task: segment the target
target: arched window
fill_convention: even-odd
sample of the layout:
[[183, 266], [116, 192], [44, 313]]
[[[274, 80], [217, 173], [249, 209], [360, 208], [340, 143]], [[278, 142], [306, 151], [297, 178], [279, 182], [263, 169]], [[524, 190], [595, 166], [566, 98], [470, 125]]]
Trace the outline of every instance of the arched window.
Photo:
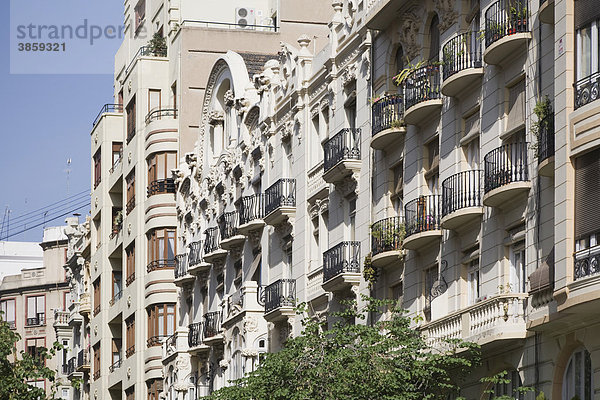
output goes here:
[[402, 46], [398, 45], [400, 46], [397, 48], [394, 60], [395, 62], [395, 66], [396, 72], [395, 70], [396, 75], [398, 73], [404, 69], [404, 55]]
[[434, 15], [431, 21], [429, 32], [430, 43], [429, 50], [429, 58], [428, 58], [430, 62], [435, 62], [439, 61], [440, 42], [439, 19], [437, 15]]
[[573, 353], [567, 365], [564, 376], [562, 388], [563, 390], [563, 400], [570, 400], [574, 399], [585, 400], [592, 400], [592, 377], [591, 358], [589, 353], [586, 349], [582, 348]]
[[493, 391], [490, 391], [489, 398], [491, 400], [497, 398], [506, 396], [514, 398], [518, 400], [524, 400], [524, 393], [517, 391], [522, 386], [522, 382], [519, 374], [517, 370], [511, 370], [504, 373], [502, 376], [498, 375], [496, 376], [500, 376], [500, 382], [494, 384]]

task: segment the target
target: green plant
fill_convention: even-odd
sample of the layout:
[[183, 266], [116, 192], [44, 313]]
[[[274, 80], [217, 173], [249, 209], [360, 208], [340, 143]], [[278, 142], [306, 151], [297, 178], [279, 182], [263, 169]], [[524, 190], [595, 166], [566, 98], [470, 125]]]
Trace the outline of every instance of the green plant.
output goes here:
[[152, 38], [148, 43], [149, 51], [155, 56], [166, 56], [167, 52], [167, 46], [166, 39], [159, 32], [155, 32]]
[[513, 20], [514, 21], [519, 21], [523, 20], [527, 18], [527, 7], [524, 2], [517, 1], [510, 9], [510, 13]]
[[539, 155], [538, 151], [540, 136], [543, 132], [549, 132], [550, 129], [553, 123], [553, 111], [551, 102], [549, 97], [547, 95], [537, 101], [533, 111], [537, 118], [536, 122], [533, 122], [530, 129], [532, 134], [535, 136], [536, 140], [531, 145], [531, 147], [535, 152], [537, 158]]
[[364, 260], [363, 269], [363, 276], [365, 280], [368, 284], [369, 289], [372, 289], [377, 280], [378, 276], [378, 270], [372, 263], [372, 253], [368, 253]]
[[386, 224], [385, 226], [381, 224], [373, 224], [371, 227], [371, 233], [374, 238], [378, 241], [381, 246], [387, 249], [394, 249], [399, 248], [405, 236], [405, 228], [404, 224], [397, 224]]
[[403, 120], [399, 119], [393, 119], [391, 123], [391, 127], [394, 128], [398, 129], [399, 128], [405, 127], [405, 124]]
[[424, 59], [420, 61], [415, 64], [410, 63], [410, 61], [407, 56], [408, 67], [407, 67], [400, 71], [397, 75], [392, 78], [394, 82], [397, 86], [401, 86], [412, 73], [422, 67], [427, 63]]
[[515, 398], [519, 398], [526, 393], [531, 392], [536, 390], [532, 387], [524, 386], [520, 386], [514, 389], [514, 396], [506, 395], [496, 396], [495, 391], [495, 386], [500, 385], [507, 385], [511, 384], [511, 380], [508, 377], [508, 371], [504, 370], [497, 374], [489, 377], [483, 377], [480, 381], [485, 384], [488, 384], [489, 388], [483, 392], [489, 395], [489, 398], [495, 400], [514, 400]]

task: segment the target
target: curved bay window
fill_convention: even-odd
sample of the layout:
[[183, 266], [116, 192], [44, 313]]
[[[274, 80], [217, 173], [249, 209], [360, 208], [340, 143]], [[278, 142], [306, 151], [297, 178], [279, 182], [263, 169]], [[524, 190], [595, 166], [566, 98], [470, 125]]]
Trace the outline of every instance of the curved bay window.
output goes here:
[[587, 400], [591, 400], [593, 395], [592, 374], [592, 370], [590, 353], [585, 349], [581, 348], [573, 353], [569, 361], [565, 370], [562, 387], [563, 393], [563, 399], [572, 400], [572, 399]]
[[596, 0], [578, 0], [574, 2], [575, 6], [576, 53], [575, 105], [575, 109], [598, 99], [598, 88], [600, 84], [600, 53], [599, 55], [600, 10]]
[[176, 244], [176, 232], [175, 228], [159, 228], [152, 231], [148, 236], [148, 262], [147, 271], [151, 272], [158, 269], [169, 269], [174, 268], [175, 264]]
[[176, 164], [177, 152], [165, 152], [165, 153], [152, 154], [148, 160], [148, 196], [165, 193], [175, 193], [175, 187], [174, 180], [171, 175], [171, 170], [176, 168]]
[[148, 307], [148, 341], [147, 343], [148, 347], [161, 345], [163, 338], [166, 338], [174, 334], [175, 328], [175, 304], [159, 304]]
[[162, 378], [156, 378], [147, 381], [148, 393], [148, 400], [159, 400], [159, 396], [163, 389], [163, 383]]

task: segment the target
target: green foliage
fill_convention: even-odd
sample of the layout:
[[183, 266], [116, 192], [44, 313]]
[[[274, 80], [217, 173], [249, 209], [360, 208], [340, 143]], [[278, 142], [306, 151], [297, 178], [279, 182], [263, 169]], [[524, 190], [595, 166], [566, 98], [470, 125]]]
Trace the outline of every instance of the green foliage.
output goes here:
[[154, 56], [159, 56], [163, 57], [167, 55], [167, 45], [166, 40], [159, 32], [155, 32], [152, 38], [148, 44], [149, 50]]
[[547, 94], [545, 97], [537, 101], [533, 111], [536, 115], [537, 121], [533, 122], [530, 129], [532, 134], [536, 137], [536, 141], [530, 145], [535, 152], [536, 156], [538, 156], [538, 147], [540, 135], [543, 131], [549, 132], [548, 131], [551, 127], [553, 123], [553, 115], [552, 104]]
[[[22, 350], [18, 355], [16, 349], [16, 344], [21, 338], [17, 333], [11, 330], [6, 322], [0, 321], [0, 399], [5, 400], [32, 400], [53, 399], [56, 392], [55, 372], [46, 366], [46, 361], [54, 357], [56, 352], [63, 347], [56, 341], [50, 349], [42, 348], [37, 348], [37, 353], [34, 357]], [[41, 388], [37, 388], [28, 384], [28, 381], [42, 380], [42, 378], [51, 382], [51, 395], [47, 396], [46, 391]]]
[[363, 265], [363, 276], [368, 284], [369, 289], [372, 289], [377, 280], [378, 276], [378, 270], [372, 263], [372, 253], [369, 253], [365, 258]]
[[[363, 298], [367, 304], [364, 309], [359, 309], [355, 301], [346, 302], [344, 309], [333, 316], [337, 322], [328, 330], [324, 331], [318, 322], [306, 317], [302, 319], [303, 329], [302, 334], [289, 340], [281, 351], [267, 354], [257, 370], [206, 398], [212, 400], [306, 400], [310, 399], [329, 400], [384, 400], [401, 399], [405, 400], [446, 399], [448, 395], [458, 392], [461, 381], [479, 362], [479, 352], [476, 345], [458, 340], [446, 340], [443, 346], [435, 349], [427, 346], [425, 339], [412, 325], [410, 318], [390, 301]], [[393, 307], [390, 319], [369, 325], [363, 323], [369, 312], [383, 313], [388, 307]]]
[[508, 377], [508, 371], [504, 370], [497, 374], [490, 377], [485, 377], [481, 379], [481, 382], [491, 387], [483, 392], [490, 395], [490, 399], [495, 400], [516, 400], [519, 396], [519, 394], [524, 394], [536, 390], [532, 387], [522, 386], [515, 389], [515, 396], [501, 395], [503, 396], [496, 396], [493, 388], [497, 385], [507, 385], [511, 383], [511, 381]]
[[410, 61], [407, 56], [407, 62], [408, 66], [402, 70], [395, 76], [392, 79], [397, 86], [401, 86], [412, 73], [426, 64], [425, 60], [420, 61], [415, 64], [410, 63]]

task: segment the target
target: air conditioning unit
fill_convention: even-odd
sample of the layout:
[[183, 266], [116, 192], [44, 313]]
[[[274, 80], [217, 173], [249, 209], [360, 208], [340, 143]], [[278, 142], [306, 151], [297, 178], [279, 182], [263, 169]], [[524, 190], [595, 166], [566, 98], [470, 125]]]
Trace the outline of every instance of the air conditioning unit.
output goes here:
[[256, 24], [256, 14], [254, 8], [241, 7], [243, 8], [236, 8], [235, 12], [237, 13], [235, 18], [236, 22], [236, 27], [240, 29], [254, 29]]

